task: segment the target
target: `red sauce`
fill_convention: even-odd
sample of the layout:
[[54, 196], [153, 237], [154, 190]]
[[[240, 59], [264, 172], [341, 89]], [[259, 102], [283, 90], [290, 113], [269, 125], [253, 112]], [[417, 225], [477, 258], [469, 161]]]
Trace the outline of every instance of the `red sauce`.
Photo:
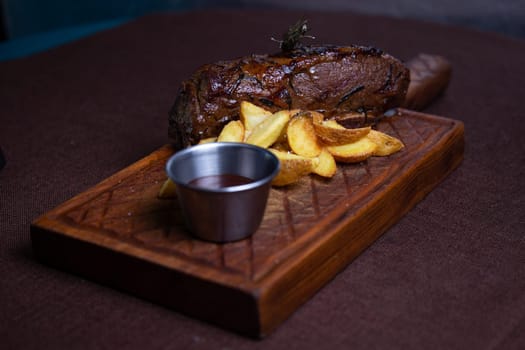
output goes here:
[[251, 179], [243, 176], [232, 174], [221, 174], [219, 175], [213, 175], [196, 178], [190, 181], [189, 185], [202, 187], [212, 189], [217, 189], [226, 187], [242, 185], [250, 183], [255, 181]]

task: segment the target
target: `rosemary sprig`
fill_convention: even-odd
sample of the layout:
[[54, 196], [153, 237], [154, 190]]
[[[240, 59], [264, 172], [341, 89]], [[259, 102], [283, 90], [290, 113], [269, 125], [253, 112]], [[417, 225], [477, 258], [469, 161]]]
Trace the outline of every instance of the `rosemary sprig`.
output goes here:
[[271, 39], [280, 43], [280, 49], [285, 52], [294, 50], [302, 46], [301, 39], [306, 38], [315, 39], [315, 37], [310, 35], [305, 35], [309, 29], [306, 19], [302, 19], [297, 22], [289, 27], [288, 31], [283, 35], [283, 40], [277, 40], [273, 38]]

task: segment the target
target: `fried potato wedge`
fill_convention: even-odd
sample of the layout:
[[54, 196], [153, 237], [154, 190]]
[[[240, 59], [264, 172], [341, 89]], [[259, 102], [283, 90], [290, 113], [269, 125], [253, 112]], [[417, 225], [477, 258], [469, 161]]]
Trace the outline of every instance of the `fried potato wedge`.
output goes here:
[[349, 163], [355, 163], [363, 161], [373, 155], [377, 147], [377, 145], [367, 137], [363, 137], [357, 141], [347, 144], [335, 146], [327, 146], [328, 151], [332, 154], [336, 161], [340, 162]]
[[240, 120], [244, 126], [246, 134], [249, 135], [255, 127], [259, 124], [264, 120], [272, 115], [272, 112], [269, 111], [250, 102], [246, 101], [241, 101], [240, 106]]
[[382, 132], [375, 130], [371, 130], [369, 134], [368, 133], [366, 137], [377, 145], [376, 149], [373, 155], [376, 156], [387, 156], [392, 154], [404, 148], [404, 144], [398, 139]]
[[346, 128], [338, 123], [334, 120], [324, 120], [323, 114], [316, 112], [311, 112], [314, 128], [317, 135], [326, 145], [339, 145], [348, 144], [356, 141], [367, 135], [371, 129], [371, 127], [367, 127], [351, 129]]
[[321, 152], [318, 157], [319, 162], [312, 170], [312, 172], [323, 177], [330, 178], [334, 176], [337, 170], [337, 166], [336, 162], [334, 158], [327, 148], [323, 148]]
[[285, 152], [270, 148], [269, 150], [277, 156], [280, 162], [280, 170], [277, 176], [272, 180], [272, 185], [277, 186], [283, 186], [292, 184], [298, 181], [304, 176], [309, 174], [318, 165], [319, 161], [317, 158], [310, 158], [301, 156], [291, 153]]
[[279, 140], [271, 146], [271, 148], [279, 151], [286, 152], [291, 152], [291, 150], [287, 142], [281, 141]]
[[287, 140], [291, 150], [298, 155], [306, 157], [317, 157], [321, 152], [322, 146], [318, 141], [312, 120], [312, 117], [304, 114], [298, 114], [292, 118], [288, 124], [286, 133], [287, 137]]
[[242, 122], [238, 120], [234, 120], [236, 121], [231, 121], [224, 126], [221, 132], [217, 138], [217, 142], [243, 142], [245, 132], [245, 128]]
[[[325, 120], [324, 115], [316, 111], [312, 111], [296, 109], [292, 110], [282, 110], [274, 113], [247, 101], [240, 101], [240, 120], [228, 122], [220, 133], [218, 137], [200, 140], [199, 144], [218, 141], [225, 142], [243, 142], [265, 148], [269, 148], [280, 160], [281, 170], [272, 182], [273, 186], [286, 186], [297, 182], [304, 176], [312, 173], [327, 178], [333, 177], [337, 172], [337, 163], [357, 163], [365, 160], [372, 156], [387, 156], [401, 150], [404, 146], [401, 140], [381, 132], [374, 130], [370, 127], [350, 128], [333, 119]], [[176, 195], [175, 183], [168, 179], [162, 186], [159, 192], [159, 198], [170, 198]]]
[[281, 135], [283, 130], [286, 126], [290, 119], [290, 110], [282, 110], [273, 114], [265, 119], [254, 128], [250, 135], [246, 138], [245, 143], [252, 144], [260, 147], [267, 148], [277, 141]]
[[292, 118], [300, 114], [304, 114], [304, 111], [300, 109], [292, 109], [291, 111], [290, 109], [290, 114], [291, 118]]
[[197, 143], [199, 144], [203, 144], [215, 142], [217, 141], [217, 137], [211, 137], [203, 139], [202, 139]]
[[172, 198], [176, 197], [176, 184], [169, 178], [164, 181], [164, 182], [161, 187], [158, 194], [158, 198], [166, 199], [168, 198]]

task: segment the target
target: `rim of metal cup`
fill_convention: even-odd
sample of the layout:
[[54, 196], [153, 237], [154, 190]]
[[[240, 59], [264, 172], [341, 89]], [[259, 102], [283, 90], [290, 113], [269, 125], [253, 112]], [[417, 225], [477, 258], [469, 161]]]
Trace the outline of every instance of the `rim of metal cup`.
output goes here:
[[[170, 157], [166, 164], [166, 168], [165, 168], [169, 178], [177, 185], [196, 190], [208, 192], [221, 193], [236, 192], [248, 190], [261, 186], [271, 181], [277, 175], [280, 170], [280, 161], [272, 152], [264, 148], [250, 144], [234, 142], [213, 142], [209, 143], [191, 146], [176, 153]], [[263, 153], [271, 159], [275, 163], [275, 167], [273, 171], [265, 177], [258, 179], [254, 179], [249, 183], [241, 185], [230, 186], [218, 188], [211, 188], [195, 185], [191, 185], [187, 182], [181, 181], [174, 176], [171, 170], [174, 166], [174, 163], [178, 162], [196, 153], [205, 153], [213, 149], [217, 149], [219, 148], [240, 148], [251, 149], [259, 153]]]

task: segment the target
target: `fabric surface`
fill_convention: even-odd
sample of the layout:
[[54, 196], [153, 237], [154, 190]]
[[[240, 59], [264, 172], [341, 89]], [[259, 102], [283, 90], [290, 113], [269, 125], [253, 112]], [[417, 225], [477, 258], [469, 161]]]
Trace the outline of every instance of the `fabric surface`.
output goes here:
[[[345, 13], [255, 12], [220, 11], [195, 13], [150, 15], [124, 25], [27, 58], [0, 63], [0, 145], [7, 162], [0, 175], [0, 337], [3, 349], [85, 348], [212, 349], [375, 349], [525, 349], [525, 226], [524, 188], [525, 154], [523, 104], [525, 93], [525, 41], [440, 25]], [[308, 18], [317, 43], [362, 44], [378, 47], [404, 60], [423, 52], [443, 55], [453, 63], [453, 78], [445, 94], [433, 103], [426, 112], [464, 121], [466, 146], [463, 164], [411, 211], [299, 309], [270, 336], [262, 340], [252, 340], [79, 277], [41, 265], [32, 255], [29, 226], [33, 219], [167, 143], [167, 115], [181, 81], [202, 64], [249, 54], [277, 51], [277, 45], [269, 38], [278, 36], [302, 15]]]

